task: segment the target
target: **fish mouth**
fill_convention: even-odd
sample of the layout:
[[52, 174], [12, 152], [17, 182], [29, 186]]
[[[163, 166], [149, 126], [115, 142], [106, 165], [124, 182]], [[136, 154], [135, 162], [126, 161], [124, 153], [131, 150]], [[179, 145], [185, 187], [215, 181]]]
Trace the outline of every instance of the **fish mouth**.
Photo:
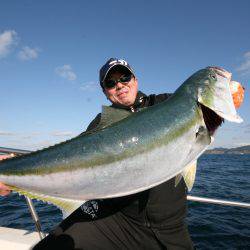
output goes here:
[[213, 136], [216, 130], [221, 126], [224, 121], [224, 119], [217, 114], [211, 109], [200, 103], [197, 104], [200, 106], [203, 116], [203, 117], [205, 124], [210, 136]]

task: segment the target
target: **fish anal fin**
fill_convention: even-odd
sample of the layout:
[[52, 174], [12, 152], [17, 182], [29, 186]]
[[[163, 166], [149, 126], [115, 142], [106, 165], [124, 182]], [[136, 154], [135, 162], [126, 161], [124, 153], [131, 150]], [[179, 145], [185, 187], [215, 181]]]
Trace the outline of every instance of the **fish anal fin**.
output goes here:
[[192, 163], [185, 167], [185, 168], [182, 173], [182, 175], [186, 184], [186, 185], [188, 189], [188, 191], [192, 191], [191, 190], [194, 184], [196, 173], [197, 165], [197, 161], [196, 161]]
[[73, 212], [85, 202], [84, 200], [76, 200], [58, 197], [52, 196], [47, 195], [30, 191], [25, 190], [18, 187], [8, 185], [9, 188], [14, 191], [20, 194], [28, 197], [32, 199], [40, 200], [45, 202], [50, 203], [56, 206], [62, 210], [63, 216], [65, 218]]
[[182, 178], [182, 174], [178, 174], [175, 178], [175, 187], [178, 185]]
[[187, 165], [181, 173], [176, 176], [175, 181], [175, 186], [177, 186], [181, 179], [183, 176], [183, 178], [188, 189], [188, 191], [192, 191], [191, 190], [194, 184], [196, 173], [197, 165], [197, 161]]

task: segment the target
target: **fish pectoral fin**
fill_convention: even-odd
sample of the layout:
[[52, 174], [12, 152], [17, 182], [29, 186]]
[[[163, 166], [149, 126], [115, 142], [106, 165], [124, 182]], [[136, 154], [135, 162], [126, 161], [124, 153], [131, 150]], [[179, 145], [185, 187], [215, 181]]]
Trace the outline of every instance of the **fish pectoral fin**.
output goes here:
[[122, 120], [127, 117], [131, 115], [132, 113], [126, 110], [114, 108], [109, 106], [102, 106], [102, 110], [100, 123], [99, 123], [100, 127], [106, 127], [121, 120]]
[[192, 191], [191, 190], [194, 184], [196, 174], [197, 162], [198, 161], [195, 161], [185, 167], [185, 168], [180, 174], [176, 176], [175, 181], [175, 186], [177, 186], [181, 179], [183, 176], [183, 178], [188, 189], [188, 191]]
[[86, 201], [82, 200], [76, 200], [58, 197], [52, 196], [47, 195], [39, 193], [29, 191], [13, 186], [8, 186], [10, 189], [20, 194], [28, 197], [32, 199], [40, 200], [54, 205], [61, 209], [63, 214], [63, 218], [65, 218], [68, 216], [78, 208]]

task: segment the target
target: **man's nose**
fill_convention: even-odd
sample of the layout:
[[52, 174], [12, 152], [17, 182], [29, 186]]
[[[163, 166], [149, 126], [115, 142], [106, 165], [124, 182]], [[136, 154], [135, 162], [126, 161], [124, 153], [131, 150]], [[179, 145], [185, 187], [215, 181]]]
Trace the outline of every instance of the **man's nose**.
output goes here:
[[123, 86], [123, 84], [121, 82], [117, 82], [116, 87], [118, 89], [122, 88]]

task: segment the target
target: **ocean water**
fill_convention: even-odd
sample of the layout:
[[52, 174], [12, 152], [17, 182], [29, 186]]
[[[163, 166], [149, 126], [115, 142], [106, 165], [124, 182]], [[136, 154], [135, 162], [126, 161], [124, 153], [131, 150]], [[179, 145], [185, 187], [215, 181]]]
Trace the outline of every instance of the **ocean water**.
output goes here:
[[[188, 201], [188, 211], [187, 222], [192, 239], [197, 249], [250, 249], [250, 209], [200, 203]], [[250, 155], [202, 155], [198, 161], [198, 165], [196, 181], [193, 189], [190, 194], [198, 196], [244, 202], [250, 203]], [[24, 197], [18, 195], [14, 193], [7, 197], [0, 197], [0, 226], [10, 227], [24, 229], [34, 231], [35, 227], [30, 214]], [[62, 220], [62, 215], [59, 209], [53, 206], [38, 201], [34, 201], [36, 209], [41, 221], [43, 231], [48, 232]]]

